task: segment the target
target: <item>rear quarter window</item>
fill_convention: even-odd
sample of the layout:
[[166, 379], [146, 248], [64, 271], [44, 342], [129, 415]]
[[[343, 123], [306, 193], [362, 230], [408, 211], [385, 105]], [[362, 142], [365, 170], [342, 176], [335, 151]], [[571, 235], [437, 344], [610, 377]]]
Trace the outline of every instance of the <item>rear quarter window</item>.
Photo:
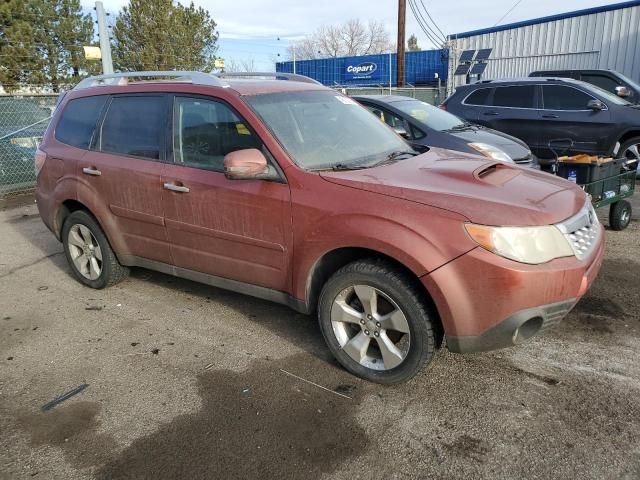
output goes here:
[[476, 90], [472, 93], [465, 99], [464, 103], [470, 105], [484, 106], [488, 104], [488, 100], [492, 89], [490, 88], [484, 88]]
[[74, 99], [69, 101], [66, 105], [55, 128], [55, 137], [59, 142], [79, 148], [84, 149], [89, 149], [95, 130], [98, 119], [108, 98], [107, 96], [93, 96]]

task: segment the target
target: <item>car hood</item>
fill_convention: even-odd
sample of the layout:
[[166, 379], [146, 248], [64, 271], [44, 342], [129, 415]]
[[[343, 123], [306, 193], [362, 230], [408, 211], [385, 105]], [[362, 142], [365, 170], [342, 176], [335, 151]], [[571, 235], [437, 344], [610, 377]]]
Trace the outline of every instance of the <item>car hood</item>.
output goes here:
[[503, 226], [525, 226], [555, 224], [575, 214], [585, 205], [586, 194], [574, 184], [549, 174], [500, 162], [490, 161], [484, 157], [470, 155], [443, 149], [433, 148], [427, 153], [394, 163], [361, 170], [321, 172], [322, 178], [333, 183], [424, 204], [458, 213], [474, 223]]
[[468, 143], [485, 143], [499, 148], [509, 155], [513, 160], [520, 160], [524, 159], [530, 155], [530, 150], [524, 143], [517, 139], [506, 134], [494, 130], [474, 127], [469, 127], [471, 128], [448, 132], [453, 135], [464, 140]]

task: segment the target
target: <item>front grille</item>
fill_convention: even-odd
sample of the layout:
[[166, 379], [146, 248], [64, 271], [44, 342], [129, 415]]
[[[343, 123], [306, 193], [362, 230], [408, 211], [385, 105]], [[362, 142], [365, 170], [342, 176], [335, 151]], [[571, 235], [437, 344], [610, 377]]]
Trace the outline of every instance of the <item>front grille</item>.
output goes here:
[[578, 259], [584, 259], [591, 253], [598, 243], [599, 238], [601, 234], [601, 228], [596, 214], [590, 202], [587, 200], [584, 207], [574, 216], [556, 225], [569, 241], [574, 253]]

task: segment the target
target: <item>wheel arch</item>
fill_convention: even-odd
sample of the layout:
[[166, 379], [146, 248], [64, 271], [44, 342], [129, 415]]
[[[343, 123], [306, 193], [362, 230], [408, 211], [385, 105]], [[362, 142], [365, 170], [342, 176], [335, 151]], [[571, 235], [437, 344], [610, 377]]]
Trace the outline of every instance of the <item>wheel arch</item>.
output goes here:
[[623, 133], [619, 139], [618, 140], [621, 146], [627, 141], [635, 137], [636, 137], [640, 138], [640, 129], [630, 129]]
[[316, 312], [321, 291], [328, 279], [338, 270], [348, 264], [358, 260], [371, 259], [387, 262], [405, 273], [411, 280], [414, 287], [421, 293], [433, 318], [438, 341], [435, 343], [440, 347], [444, 329], [436, 305], [429, 292], [414, 271], [402, 262], [387, 254], [377, 250], [361, 247], [339, 247], [325, 253], [314, 263], [307, 277], [306, 294], [306, 303], [308, 311], [311, 315]]
[[60, 242], [62, 239], [62, 229], [65, 219], [74, 212], [79, 210], [84, 211], [90, 215], [96, 222], [101, 229], [113, 250], [114, 244], [109, 229], [105, 228], [104, 223], [91, 207], [81, 201], [74, 199], [67, 199], [62, 202], [55, 213], [54, 220], [54, 233]]

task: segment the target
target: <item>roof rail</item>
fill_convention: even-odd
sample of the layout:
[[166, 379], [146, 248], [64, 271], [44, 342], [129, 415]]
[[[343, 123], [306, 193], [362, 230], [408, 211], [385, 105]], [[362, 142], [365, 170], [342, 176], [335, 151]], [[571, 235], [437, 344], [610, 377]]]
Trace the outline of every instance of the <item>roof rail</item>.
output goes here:
[[272, 78], [279, 80], [287, 80], [322, 85], [321, 83], [307, 76], [297, 74], [280, 72], [225, 72], [218, 75], [219, 78], [265, 78], [263, 77]]
[[93, 76], [82, 80], [73, 88], [75, 90], [104, 85], [127, 85], [130, 78], [153, 78], [170, 77], [176, 81], [193, 83], [194, 84], [223, 87], [227, 85], [214, 75], [202, 72], [192, 71], [140, 71], [138, 72], [126, 72]]

